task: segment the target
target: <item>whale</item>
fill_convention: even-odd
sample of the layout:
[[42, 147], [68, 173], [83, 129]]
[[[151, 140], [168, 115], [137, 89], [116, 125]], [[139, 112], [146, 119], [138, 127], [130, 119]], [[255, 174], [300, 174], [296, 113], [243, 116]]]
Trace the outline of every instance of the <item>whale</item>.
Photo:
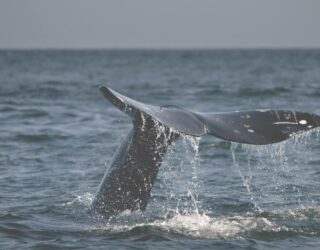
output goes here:
[[123, 95], [105, 86], [101, 86], [100, 91], [108, 101], [131, 118], [133, 127], [114, 154], [113, 158], [104, 175], [91, 205], [92, 209], [102, 215], [108, 217], [114, 216], [127, 211], [146, 210], [151, 191], [163, 160], [170, 145], [182, 135], [187, 135], [198, 137], [209, 135], [231, 142], [258, 145], [263, 145], [281, 142], [301, 133], [320, 127], [320, 116], [311, 113], [286, 110], [260, 109], [248, 111], [224, 112], [209, 112], [205, 113], [193, 111], [173, 105], [158, 106], [137, 101]]

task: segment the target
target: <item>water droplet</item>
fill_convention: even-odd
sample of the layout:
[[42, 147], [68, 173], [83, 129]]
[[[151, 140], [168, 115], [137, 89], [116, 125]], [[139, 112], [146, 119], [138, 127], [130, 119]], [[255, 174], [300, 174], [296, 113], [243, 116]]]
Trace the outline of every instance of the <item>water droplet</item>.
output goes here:
[[299, 123], [300, 124], [304, 125], [308, 123], [307, 122], [306, 120], [300, 120]]

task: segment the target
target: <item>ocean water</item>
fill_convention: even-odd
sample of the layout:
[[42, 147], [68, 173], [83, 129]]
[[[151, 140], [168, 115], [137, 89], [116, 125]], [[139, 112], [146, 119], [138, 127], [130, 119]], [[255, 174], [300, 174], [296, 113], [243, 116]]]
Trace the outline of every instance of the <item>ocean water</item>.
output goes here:
[[226, 142], [210, 136], [199, 138], [185, 136], [171, 146], [158, 175], [147, 210], [143, 212], [124, 213], [109, 220], [87, 212], [107, 166], [111, 162], [113, 154], [132, 126], [130, 119], [105, 100], [97, 89], [99, 85], [104, 84], [136, 100], [157, 105], [171, 104], [197, 111], [219, 112], [263, 108], [272, 108], [306, 111], [320, 114], [320, 50], [126, 50], [66, 51], [50, 50], [9, 51], [3, 50], [0, 54], [0, 249], [210, 249], [320, 249], [320, 134], [317, 130], [278, 144], [263, 146], [252, 146]]

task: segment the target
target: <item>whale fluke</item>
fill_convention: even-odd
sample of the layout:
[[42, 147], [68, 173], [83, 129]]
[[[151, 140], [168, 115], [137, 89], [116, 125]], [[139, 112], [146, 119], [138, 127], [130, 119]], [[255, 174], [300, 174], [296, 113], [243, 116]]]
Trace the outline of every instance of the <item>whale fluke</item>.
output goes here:
[[142, 103], [131, 99], [109, 88], [102, 86], [99, 91], [115, 106], [130, 116], [133, 122], [133, 128], [116, 153], [104, 176], [92, 205], [94, 209], [108, 216], [114, 215], [126, 210], [145, 210], [148, 200], [161, 163], [170, 144], [179, 137], [179, 133], [195, 136], [201, 136], [208, 134], [229, 141], [250, 144], [261, 145], [281, 142], [297, 134], [316, 128], [320, 126], [320, 117], [312, 113], [278, 110], [261, 110], [221, 113], [204, 113], [191, 111], [175, 106], [158, 106]]
[[102, 86], [100, 89], [103, 95], [121, 110], [134, 117], [134, 114], [142, 112], [146, 115], [151, 117], [168, 127], [174, 129], [178, 132], [194, 136], [201, 136], [205, 134], [209, 134], [222, 139], [234, 142], [261, 145], [280, 142], [289, 138], [296, 134], [310, 130], [320, 126], [320, 116], [313, 114], [304, 112], [262, 109], [251, 111], [216, 113], [207, 113], [195, 112], [174, 106], [156, 106], [135, 101], [116, 92], [108, 88]]
[[249, 111], [225, 113], [201, 114], [204, 123], [207, 130], [208, 134], [230, 141], [249, 144], [262, 145], [280, 142], [285, 140], [297, 134], [311, 130], [320, 126], [320, 117], [311, 113], [291, 111], [275, 110], [256, 110], [254, 111]]

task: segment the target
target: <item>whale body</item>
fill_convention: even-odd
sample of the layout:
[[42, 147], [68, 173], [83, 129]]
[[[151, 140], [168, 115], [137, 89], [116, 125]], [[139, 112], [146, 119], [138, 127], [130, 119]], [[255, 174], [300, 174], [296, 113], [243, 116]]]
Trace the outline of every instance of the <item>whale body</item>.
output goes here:
[[272, 110], [266, 109], [249, 111], [218, 113], [204, 113], [191, 111], [175, 106], [158, 106], [142, 103], [131, 99], [109, 88], [101, 86], [100, 91], [113, 105], [130, 116], [133, 123], [133, 128], [116, 152], [112, 161], [108, 167], [100, 184], [96, 195], [92, 203], [92, 208], [102, 214], [109, 217], [125, 211], [145, 210], [150, 194], [162, 161], [169, 146], [182, 134], [200, 137], [207, 134], [229, 141], [248, 144], [262, 145], [281, 142], [297, 134], [311, 130], [320, 126], [320, 116], [310, 113], [285, 110]]

